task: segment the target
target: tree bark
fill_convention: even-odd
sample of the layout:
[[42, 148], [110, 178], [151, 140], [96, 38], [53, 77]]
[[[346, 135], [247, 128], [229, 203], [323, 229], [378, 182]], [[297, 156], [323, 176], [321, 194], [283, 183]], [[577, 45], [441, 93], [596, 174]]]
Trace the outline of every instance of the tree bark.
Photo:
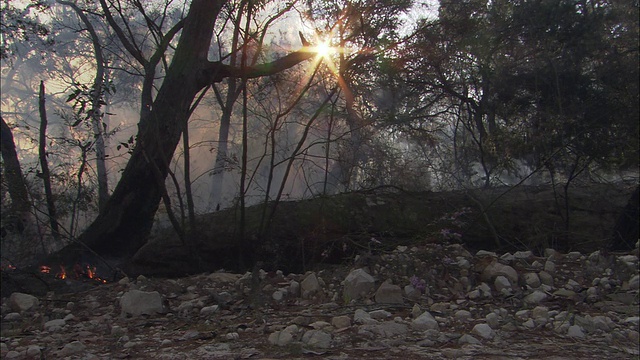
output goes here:
[[39, 90], [39, 109], [41, 124], [40, 122], [39, 141], [39, 159], [42, 171], [41, 176], [43, 180], [48, 213], [53, 238], [58, 241], [60, 237], [59, 228], [57, 218], [57, 212], [51, 186], [50, 172], [49, 170], [46, 149], [46, 139], [47, 119], [45, 103], [45, 89], [44, 82], [41, 80]]
[[209, 84], [221, 81], [227, 77], [252, 78], [274, 74], [315, 56], [315, 54], [307, 51], [294, 52], [270, 63], [247, 67], [245, 71], [223, 63], [207, 61], [207, 56], [213, 32], [213, 28], [224, 1], [193, 0], [172, 61], [149, 113], [140, 119], [137, 143], [118, 183], [104, 209], [75, 243], [68, 246], [50, 260], [76, 260], [87, 247], [103, 256], [127, 260], [145, 243], [161, 198], [163, 187], [154, 171], [159, 172], [162, 180], [166, 179], [170, 161], [179, 142], [190, 113], [192, 103], [199, 91]]
[[0, 148], [2, 157], [4, 164], [4, 177], [6, 181], [9, 194], [11, 201], [11, 212], [17, 215], [24, 214], [30, 210], [30, 206], [27, 187], [21, 169], [12, 132], [0, 114]]

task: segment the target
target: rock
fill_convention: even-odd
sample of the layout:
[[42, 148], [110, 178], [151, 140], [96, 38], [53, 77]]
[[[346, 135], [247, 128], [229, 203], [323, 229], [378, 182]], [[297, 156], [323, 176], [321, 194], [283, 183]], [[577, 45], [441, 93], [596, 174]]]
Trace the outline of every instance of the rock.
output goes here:
[[537, 306], [532, 310], [531, 314], [532, 318], [536, 320], [536, 322], [542, 322], [538, 320], [543, 320], [544, 324], [549, 318], [549, 312], [547, 307], [543, 306]]
[[541, 281], [538, 275], [534, 272], [528, 272], [530, 273], [526, 273], [522, 276], [525, 284], [530, 287], [535, 289], [541, 286]]
[[415, 301], [419, 300], [421, 296], [421, 292], [413, 287], [413, 286], [409, 284], [404, 287], [404, 291], [407, 298]]
[[351, 326], [351, 320], [348, 316], [344, 315], [342, 316], [336, 316], [331, 319], [331, 324], [334, 328], [339, 329], [347, 328]]
[[537, 290], [535, 290], [535, 291], [528, 295], [523, 299], [525, 303], [532, 305], [538, 304], [548, 298], [547, 294], [541, 291]]
[[378, 323], [378, 321], [372, 318], [370, 314], [365, 311], [361, 309], [357, 309], [355, 312], [354, 317], [354, 323], [359, 324], [374, 324]]
[[504, 276], [501, 275], [496, 277], [494, 282], [494, 286], [498, 292], [502, 292], [504, 290], [511, 290], [511, 284], [509, 280]]
[[544, 271], [545, 271], [551, 274], [554, 274], [555, 272], [556, 267], [554, 262], [552, 260], [548, 259], [547, 260], [544, 265]]
[[74, 341], [65, 345], [58, 353], [59, 356], [64, 357], [78, 354], [83, 352], [86, 348], [86, 347], [82, 342], [78, 341]]
[[17, 321], [21, 319], [22, 317], [20, 313], [16, 312], [11, 312], [13, 313], [7, 313], [9, 314], [5, 315], [3, 320], [6, 321], [10, 322], [13, 321]]
[[495, 333], [493, 329], [487, 324], [482, 323], [480, 324], [476, 324], [473, 328], [471, 332], [474, 334], [479, 336], [485, 339], [490, 339], [494, 337]]
[[466, 310], [459, 310], [454, 313], [454, 318], [458, 320], [459, 321], [467, 321], [471, 320], [472, 317], [470, 312]]
[[325, 332], [321, 330], [310, 330], [305, 332], [302, 338], [302, 342], [309, 346], [317, 348], [326, 349], [330, 348], [332, 339], [331, 334]]
[[439, 327], [438, 323], [432, 315], [427, 311], [425, 311], [419, 316], [411, 322], [411, 328], [415, 330], [439, 330]]
[[207, 277], [210, 281], [218, 283], [227, 284], [233, 284], [238, 280], [239, 280], [241, 276], [240, 274], [236, 274], [223, 272], [214, 272]]
[[372, 337], [376, 338], [380, 337], [387, 338], [406, 334], [409, 332], [409, 328], [407, 325], [395, 322], [396, 321], [387, 321], [377, 324], [365, 325], [359, 326], [359, 333], [369, 333], [375, 335]]
[[494, 312], [490, 312], [492, 313], [487, 314], [485, 318], [487, 324], [493, 329], [497, 329], [499, 326], [499, 315]]
[[304, 278], [304, 280], [300, 283], [301, 289], [302, 298], [306, 299], [312, 296], [316, 293], [321, 290], [321, 287], [315, 272], [312, 272]]
[[268, 338], [268, 342], [273, 345], [281, 346], [285, 346], [290, 344], [293, 340], [293, 336], [288, 332], [282, 331], [277, 331], [275, 332], [270, 334]]
[[417, 303], [412, 307], [411, 314], [412, 319], [414, 319], [418, 317], [422, 312], [422, 310], [420, 306]]
[[482, 343], [479, 340], [472, 336], [468, 334], [463, 334], [458, 340], [458, 344], [462, 345], [466, 344], [470, 344], [477, 345]]
[[375, 284], [375, 279], [370, 275], [363, 269], [359, 268], [349, 273], [345, 279], [344, 283], [343, 298], [347, 303], [353, 300], [357, 300], [368, 293], [374, 290]]
[[36, 297], [29, 294], [19, 293], [20, 292], [15, 292], [10, 295], [9, 300], [9, 305], [14, 311], [19, 312], [23, 312], [31, 309], [39, 305], [39, 301]]
[[36, 345], [29, 345], [26, 351], [26, 352], [27, 357], [34, 358], [36, 357], [40, 358], [41, 354], [41, 350], [40, 346]]
[[532, 251], [518, 251], [513, 254], [513, 256], [517, 259], [524, 259], [522, 260], [530, 259], [534, 256], [533, 255]]
[[296, 297], [300, 296], [301, 288], [300, 290], [301, 286], [300, 283], [294, 280], [292, 280], [289, 285], [288, 290], [289, 294], [290, 294], [294, 297]]
[[567, 334], [570, 337], [581, 339], [585, 337], [585, 334], [582, 328], [578, 325], [573, 325], [568, 327]]
[[210, 306], [206, 306], [201, 308], [200, 311], [200, 315], [205, 317], [215, 313], [218, 311], [219, 307], [219, 305], [214, 305]]
[[48, 321], [44, 324], [44, 330], [54, 332], [60, 330], [60, 328], [61, 328], [66, 325], [66, 321], [63, 319], [56, 319]]
[[553, 276], [549, 273], [545, 271], [541, 271], [540, 273], [539, 271], [539, 276], [541, 283], [545, 285], [552, 286], [554, 285], [554, 280]]
[[381, 309], [382, 310], [374, 310], [370, 312], [369, 313], [372, 319], [379, 320], [383, 320], [391, 317], [393, 315], [389, 312]]
[[375, 294], [375, 299], [376, 303], [401, 304], [403, 304], [402, 291], [400, 287], [392, 284], [388, 282], [383, 282], [378, 289]]
[[628, 285], [629, 289], [632, 290], [638, 290], [640, 287], [640, 276], [637, 274], [636, 274], [629, 280]]
[[157, 313], [164, 313], [165, 311], [161, 295], [157, 291], [149, 292], [145, 292], [138, 290], [131, 290], [123, 294], [120, 300], [120, 304], [123, 314], [137, 316], [145, 314], [146, 315], [153, 315]]
[[500, 275], [504, 276], [509, 279], [511, 283], [517, 283], [518, 275], [515, 269], [510, 266], [502, 264], [497, 261], [494, 261], [486, 267], [482, 273], [481, 278], [484, 281], [489, 281]]
[[285, 295], [287, 292], [280, 290], [275, 290], [272, 295], [272, 299], [277, 302], [281, 302], [284, 299]]

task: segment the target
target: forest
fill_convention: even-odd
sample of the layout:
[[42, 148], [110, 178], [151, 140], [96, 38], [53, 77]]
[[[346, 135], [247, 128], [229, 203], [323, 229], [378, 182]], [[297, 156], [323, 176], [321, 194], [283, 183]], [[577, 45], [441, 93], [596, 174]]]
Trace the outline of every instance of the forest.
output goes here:
[[[510, 239], [499, 235], [485, 209], [493, 202], [473, 193], [525, 187], [552, 189], [554, 208], [566, 241], [581, 221], [572, 219], [572, 190], [607, 199], [609, 193], [589, 194], [589, 186], [605, 184], [624, 189], [626, 207], [605, 241], [632, 248], [638, 239], [639, 57], [638, 1], [584, 0], [374, 0], [217, 0], [110, 0], [88, 1], [62, 0], [1, 1], [1, 31], [2, 267], [25, 266], [45, 259], [70, 264], [93, 256], [107, 262], [131, 259], [154, 235], [170, 233], [189, 256], [199, 253], [198, 241], [233, 243], [242, 251], [261, 246], [276, 252], [283, 211], [305, 212], [291, 203], [373, 192], [397, 193], [414, 200], [424, 193], [454, 193], [468, 196], [432, 216], [459, 219], [476, 207], [497, 247]], [[466, 235], [443, 228], [433, 230], [446, 240], [459, 240]], [[332, 230], [297, 218], [300, 223], [326, 233]], [[231, 230], [204, 236], [222, 222]], [[259, 260], [257, 255], [237, 258], [243, 266]], [[360, 216], [346, 210], [343, 221]], [[568, 245], [552, 238], [546, 245]], [[340, 206], [325, 209], [337, 215]]]

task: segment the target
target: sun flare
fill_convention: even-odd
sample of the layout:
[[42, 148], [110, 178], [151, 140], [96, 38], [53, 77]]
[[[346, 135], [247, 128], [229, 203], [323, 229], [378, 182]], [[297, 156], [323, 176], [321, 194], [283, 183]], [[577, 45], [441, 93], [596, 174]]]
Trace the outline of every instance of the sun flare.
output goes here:
[[328, 41], [323, 41], [318, 44], [315, 48], [316, 53], [319, 58], [329, 58], [329, 57], [337, 52], [335, 48], [330, 45]]

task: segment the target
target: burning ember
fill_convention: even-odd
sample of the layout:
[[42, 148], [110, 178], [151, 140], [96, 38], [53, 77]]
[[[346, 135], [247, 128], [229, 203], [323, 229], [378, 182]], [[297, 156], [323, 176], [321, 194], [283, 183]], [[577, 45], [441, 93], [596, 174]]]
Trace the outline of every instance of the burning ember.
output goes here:
[[[79, 264], [75, 264], [73, 268], [73, 272], [71, 275], [74, 279], [78, 280], [83, 279], [90, 279], [102, 283], [107, 283], [107, 281], [101, 278], [96, 275], [96, 268], [94, 265], [93, 267], [87, 264], [84, 268]], [[60, 265], [60, 271], [54, 275], [59, 279], [65, 279], [69, 278], [70, 274], [66, 270], [65, 266]], [[47, 274], [51, 272], [51, 267], [44, 265], [40, 266], [40, 271]]]

